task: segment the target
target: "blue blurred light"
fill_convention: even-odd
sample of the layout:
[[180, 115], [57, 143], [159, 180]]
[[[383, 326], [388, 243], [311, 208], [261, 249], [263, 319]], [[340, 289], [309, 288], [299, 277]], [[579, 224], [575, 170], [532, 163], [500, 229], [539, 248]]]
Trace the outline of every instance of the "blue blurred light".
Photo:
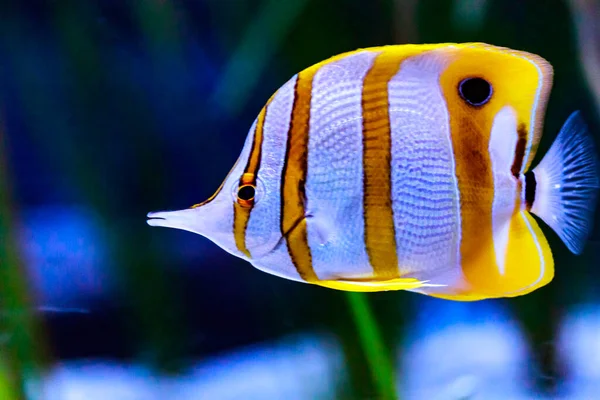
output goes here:
[[397, 384], [406, 399], [459, 399], [463, 398], [489, 400], [539, 398], [526, 394], [531, 387], [527, 384], [529, 359], [527, 344], [519, 327], [500, 306], [498, 302], [488, 301], [473, 303], [453, 302], [435, 299], [424, 298], [419, 308], [419, 312], [404, 344], [400, 346], [400, 376]]
[[573, 400], [580, 400], [595, 399], [600, 397], [600, 304], [589, 304], [580, 306], [571, 310], [564, 319], [557, 340], [557, 348], [558, 356], [566, 369], [567, 378], [561, 387], [561, 391], [568, 394], [564, 397]]
[[342, 351], [338, 343], [329, 336], [304, 334], [288, 337], [274, 343], [266, 343], [235, 351], [200, 362], [181, 376], [161, 376], [140, 365], [122, 365], [104, 360], [88, 360], [61, 364], [48, 374], [43, 387], [45, 400], [90, 400], [101, 399], [138, 400], [167, 399], [190, 400], [202, 399], [219, 400], [261, 400], [278, 399], [295, 400], [335, 398], [337, 381], [344, 376]]
[[49, 206], [22, 210], [19, 242], [27, 271], [31, 281], [35, 297], [40, 306], [74, 308], [84, 305], [86, 300], [107, 295], [111, 285], [110, 269], [108, 265], [106, 244], [100, 230], [98, 220], [94, 213], [88, 209], [76, 207], [53, 207]]

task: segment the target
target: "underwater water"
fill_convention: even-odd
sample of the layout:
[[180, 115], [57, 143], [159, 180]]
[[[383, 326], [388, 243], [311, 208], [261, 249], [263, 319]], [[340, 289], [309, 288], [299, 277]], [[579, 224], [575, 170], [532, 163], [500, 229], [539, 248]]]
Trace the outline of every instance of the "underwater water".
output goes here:
[[182, 209], [212, 196], [239, 155], [252, 122], [270, 95], [295, 73], [330, 56], [359, 48], [388, 44], [481, 41], [539, 54], [554, 66], [554, 84], [549, 100], [538, 162], [571, 112], [581, 109], [595, 142], [600, 145], [600, 0], [285, 0], [87, 0], [8, 0], [0, 6], [0, 399], [262, 399], [600, 399], [600, 216], [596, 213], [594, 230], [581, 256], [571, 254], [552, 230], [541, 223], [555, 258], [555, 278], [550, 284], [522, 297], [465, 303], [436, 299], [410, 292], [348, 293], [290, 281], [261, 272], [200, 236], [181, 231], [150, 228], [145, 221], [148, 210]]

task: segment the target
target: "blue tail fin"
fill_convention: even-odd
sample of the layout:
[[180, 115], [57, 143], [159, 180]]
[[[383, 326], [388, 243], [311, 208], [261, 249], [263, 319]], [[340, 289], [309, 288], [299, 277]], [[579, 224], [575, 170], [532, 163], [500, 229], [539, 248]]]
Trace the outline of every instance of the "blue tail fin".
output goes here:
[[536, 181], [535, 199], [531, 208], [531, 212], [537, 215], [552, 228], [571, 251], [576, 254], [580, 254], [591, 231], [598, 190], [600, 186], [598, 167], [598, 158], [594, 144], [586, 125], [578, 110], [568, 118], [551, 147], [540, 163], [533, 170]]

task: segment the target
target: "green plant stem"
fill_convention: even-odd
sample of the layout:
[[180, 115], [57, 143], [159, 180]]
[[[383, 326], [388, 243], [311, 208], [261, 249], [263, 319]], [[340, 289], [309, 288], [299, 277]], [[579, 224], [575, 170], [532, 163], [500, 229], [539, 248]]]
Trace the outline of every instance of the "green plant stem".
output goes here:
[[398, 399], [394, 381], [394, 371], [377, 325], [369, 306], [365, 293], [347, 292], [347, 298], [350, 305], [351, 312], [356, 323], [359, 339], [367, 360], [368, 366], [371, 372], [374, 385], [378, 392], [378, 399]]

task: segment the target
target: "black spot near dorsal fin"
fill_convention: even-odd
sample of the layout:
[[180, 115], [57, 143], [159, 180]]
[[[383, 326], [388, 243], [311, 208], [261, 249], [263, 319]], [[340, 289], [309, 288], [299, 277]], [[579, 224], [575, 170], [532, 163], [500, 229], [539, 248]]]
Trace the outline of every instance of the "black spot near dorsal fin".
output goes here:
[[537, 183], [534, 172], [530, 171], [525, 174], [525, 201], [527, 210], [531, 210], [535, 199]]

